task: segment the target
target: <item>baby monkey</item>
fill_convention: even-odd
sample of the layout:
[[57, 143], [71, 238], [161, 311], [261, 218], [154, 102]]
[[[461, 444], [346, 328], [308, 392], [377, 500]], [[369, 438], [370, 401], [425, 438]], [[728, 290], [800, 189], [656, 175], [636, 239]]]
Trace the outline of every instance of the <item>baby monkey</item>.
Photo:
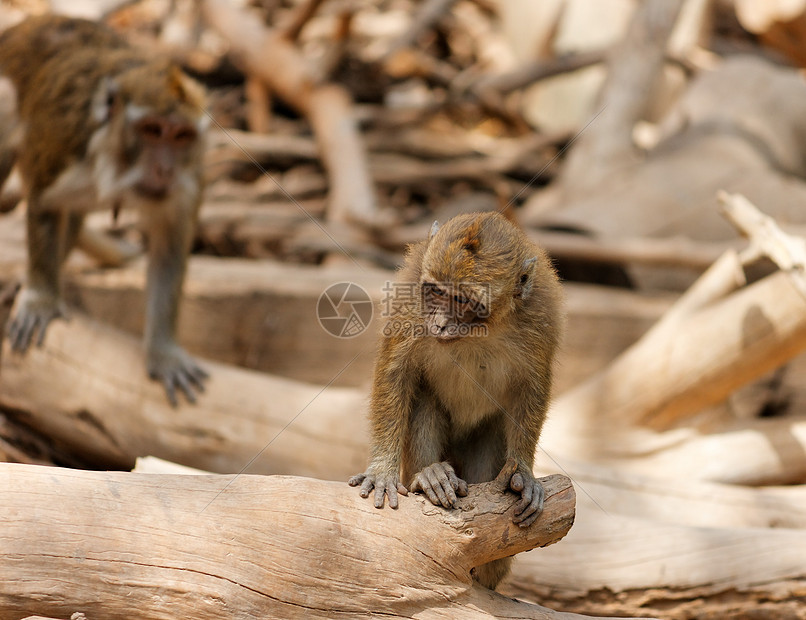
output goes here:
[[[370, 405], [371, 459], [367, 471], [349, 479], [350, 486], [360, 486], [360, 495], [367, 498], [374, 488], [374, 506], [382, 509], [385, 497], [393, 509], [398, 505], [397, 493], [423, 492], [434, 505], [454, 507], [457, 496], [467, 495], [467, 484], [493, 480], [510, 457], [517, 461], [517, 470], [510, 479], [510, 488], [520, 495], [513, 521], [523, 527], [531, 526], [542, 510], [545, 492], [532, 473], [536, 446], [549, 404], [553, 360], [563, 323], [561, 287], [546, 254], [505, 218], [497, 213], [458, 215], [439, 229], [436, 223], [428, 240], [410, 247], [394, 288], [391, 311], [377, 357]], [[474, 579], [493, 589], [509, 570], [511, 557], [474, 568]]]
[[0, 186], [16, 160], [27, 192], [28, 281], [8, 331], [12, 349], [24, 353], [34, 340], [41, 346], [49, 322], [63, 315], [60, 278], [61, 265], [76, 242], [87, 211], [137, 206], [148, 237], [147, 301], [144, 339], [148, 375], [163, 382], [171, 403], [175, 405], [177, 387], [193, 402], [207, 374], [176, 342], [177, 315], [186, 264], [203, 189], [202, 165], [203, 135], [208, 124], [203, 89], [176, 66], [130, 47], [108, 27], [90, 21], [49, 15], [31, 18], [0, 34], [0, 74], [10, 79], [16, 89], [21, 132], [0, 144]]

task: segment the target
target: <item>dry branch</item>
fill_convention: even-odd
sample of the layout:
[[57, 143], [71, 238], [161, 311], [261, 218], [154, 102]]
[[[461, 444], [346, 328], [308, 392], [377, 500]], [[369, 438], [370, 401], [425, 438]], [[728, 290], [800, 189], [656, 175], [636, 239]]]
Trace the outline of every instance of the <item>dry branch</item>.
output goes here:
[[378, 510], [345, 484], [290, 477], [228, 476], [194, 476], [96, 472], [5, 464], [0, 466], [4, 498], [0, 510], [3, 533], [0, 548], [4, 561], [0, 576], [0, 620], [15, 620], [31, 613], [65, 617], [78, 609], [89, 617], [192, 618], [302, 618], [369, 617], [379, 613], [391, 617], [458, 618], [512, 617], [550, 619], [576, 617], [504, 598], [472, 583], [470, 569], [487, 561], [559, 541], [568, 531], [574, 518], [574, 492], [569, 480], [559, 475], [542, 480], [548, 496], [543, 514], [533, 528], [518, 528], [510, 519], [516, 496], [502, 491], [501, 481], [475, 485], [454, 511], [437, 508], [418, 495], [403, 499], [398, 510]]
[[686, 316], [675, 318], [675, 328], [653, 330], [601, 372], [563, 395], [555, 404], [555, 411], [569, 412], [593, 423], [597, 417], [622, 424], [649, 423], [656, 427], [667, 427], [676, 421], [722, 401], [737, 388], [784, 364], [806, 348], [806, 300], [788, 274], [778, 272]]
[[265, 30], [257, 20], [222, 0], [206, 0], [203, 6], [207, 22], [227, 39], [233, 52], [240, 58], [249, 74], [259, 77], [286, 102], [307, 117], [315, 133], [330, 181], [330, 201], [329, 218], [336, 222], [348, 221], [369, 226], [377, 223], [376, 207], [372, 183], [367, 166], [365, 151], [354, 120], [351, 100], [346, 90], [336, 84], [318, 84], [313, 72], [296, 48], [282, 33]]
[[390, 45], [384, 57], [390, 59], [397, 53], [406, 48], [414, 46], [420, 36], [448, 12], [456, 0], [426, 0], [419, 9], [408, 28], [394, 41]]
[[607, 61], [608, 74], [600, 100], [600, 113], [581, 135], [578, 143], [570, 153], [562, 172], [561, 182], [566, 191], [581, 192], [597, 187], [614, 169], [632, 163], [635, 153], [632, 137], [633, 127], [645, 114], [665, 58], [666, 44], [682, 5], [682, 0], [648, 0], [637, 6], [627, 34], [622, 42], [614, 48]]
[[538, 81], [591, 66], [602, 62], [610, 50], [593, 50], [595, 51], [565, 54], [552, 59], [542, 59], [503, 74], [487, 76], [479, 79], [472, 87], [473, 92], [482, 98], [493, 93], [500, 96], [529, 86]]

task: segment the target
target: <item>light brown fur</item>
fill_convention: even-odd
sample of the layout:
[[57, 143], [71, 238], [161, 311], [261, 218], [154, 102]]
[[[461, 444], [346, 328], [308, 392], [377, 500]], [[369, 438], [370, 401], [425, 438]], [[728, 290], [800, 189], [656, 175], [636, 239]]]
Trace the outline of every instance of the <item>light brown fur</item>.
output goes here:
[[[60, 270], [62, 262], [76, 242], [87, 210], [138, 207], [149, 239], [148, 296], [145, 337], [148, 373], [163, 383], [173, 404], [177, 387], [192, 401], [207, 375], [175, 341], [179, 302], [186, 263], [203, 189], [202, 169], [203, 135], [207, 125], [203, 89], [168, 61], [157, 59], [127, 45], [112, 30], [90, 21], [48, 15], [29, 19], [0, 35], [0, 72], [14, 83], [18, 99], [18, 112], [23, 131], [18, 144], [7, 141], [0, 145], [0, 161], [17, 161], [27, 190], [29, 266], [27, 288], [22, 292], [18, 313], [8, 327], [12, 348], [23, 353], [35, 338], [41, 344], [49, 321], [63, 314], [60, 291]], [[2, 185], [10, 166], [0, 168]]]
[[[372, 442], [371, 460], [367, 471], [349, 480], [366, 498], [375, 488], [375, 505], [382, 508], [385, 496], [393, 508], [397, 506], [397, 494], [423, 490], [433, 503], [449, 507], [466, 491], [466, 483], [489, 481], [495, 477], [510, 457], [519, 465], [509, 485], [522, 495], [513, 520], [523, 526], [531, 525], [542, 509], [542, 489], [532, 475], [534, 454], [549, 404], [553, 361], [563, 324], [561, 287], [546, 255], [500, 214], [467, 214], [450, 220], [428, 240], [411, 247], [396, 282], [413, 283], [422, 294], [416, 304], [401, 307], [381, 341], [375, 369], [370, 411]], [[493, 589], [509, 570], [509, 558], [474, 568], [474, 578]], [[440, 307], [447, 298], [473, 310], [467, 318], [454, 319]], [[451, 330], [472, 325], [486, 328], [486, 335], [457, 336]]]

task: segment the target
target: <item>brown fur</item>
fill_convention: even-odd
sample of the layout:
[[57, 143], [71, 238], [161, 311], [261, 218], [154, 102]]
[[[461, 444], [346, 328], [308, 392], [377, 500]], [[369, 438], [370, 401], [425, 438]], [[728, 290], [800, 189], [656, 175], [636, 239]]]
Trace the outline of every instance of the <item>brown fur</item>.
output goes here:
[[[563, 324], [561, 287], [545, 253], [503, 216], [493, 213], [463, 215], [450, 220], [428, 240], [411, 247], [396, 280], [400, 283], [414, 283], [425, 290], [433, 284], [469, 303], [483, 302], [489, 315], [479, 319], [473, 312], [467, 323], [486, 327], [486, 336], [440, 337], [393, 330], [381, 340], [375, 370], [370, 411], [372, 454], [368, 471], [351, 479], [351, 485], [361, 485], [364, 497], [375, 487], [375, 506], [382, 507], [385, 494], [393, 507], [397, 504], [396, 491], [404, 485], [418, 490], [430, 485], [418, 474], [435, 463], [445, 462], [455, 470], [454, 492], [461, 496], [462, 484], [493, 480], [508, 458], [515, 458], [522, 481], [533, 483], [532, 466], [537, 443], [549, 404], [553, 361]], [[451, 326], [425, 292], [416, 304], [403, 306], [393, 320], [422, 327], [448, 330]], [[474, 577], [481, 583], [493, 589], [508, 570], [509, 558], [474, 569]]]
[[[191, 400], [206, 375], [175, 341], [179, 298], [202, 189], [203, 130], [206, 126], [203, 90], [172, 64], [127, 46], [112, 30], [93, 22], [48, 15], [28, 19], [0, 35], [0, 72], [14, 82], [23, 132], [18, 144], [1, 144], [4, 159], [16, 158], [27, 190], [29, 267], [27, 287], [9, 331], [13, 349], [25, 352], [35, 335], [41, 343], [48, 322], [61, 314], [59, 267], [77, 239], [86, 211], [101, 208], [139, 207], [149, 238], [148, 301], [145, 333], [148, 373], [163, 382], [173, 403], [175, 388], [181, 388]], [[158, 133], [147, 134], [144, 122]]]

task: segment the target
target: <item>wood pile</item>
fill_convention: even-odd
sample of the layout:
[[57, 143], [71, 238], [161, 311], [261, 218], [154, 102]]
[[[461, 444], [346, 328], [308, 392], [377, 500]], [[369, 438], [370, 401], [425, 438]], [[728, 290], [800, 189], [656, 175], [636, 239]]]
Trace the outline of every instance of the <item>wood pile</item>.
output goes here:
[[[44, 346], [19, 357], [3, 346], [0, 356], [0, 557], [0, 619], [135, 617], [266, 617], [579, 618], [577, 614], [680, 619], [737, 617], [806, 619], [806, 227], [806, 126], [803, 119], [806, 89], [795, 67], [806, 52], [790, 35], [803, 20], [804, 9], [742, 0], [510, 0], [313, 0], [76, 2], [16, 0], [0, 8], [0, 28], [36, 11], [66, 11], [106, 21], [132, 41], [174, 56], [209, 88], [213, 127], [207, 151], [207, 191], [186, 282], [179, 336], [213, 377], [197, 405], [169, 406], [161, 387], [145, 377], [140, 346], [144, 268], [136, 219], [97, 214], [68, 264], [66, 286], [71, 318], [51, 325]], [[379, 305], [407, 244], [427, 236], [431, 223], [463, 212], [501, 209], [549, 251], [566, 281], [568, 330], [557, 369], [556, 395], [534, 467], [547, 489], [546, 512], [532, 528], [520, 531], [507, 516], [516, 499], [497, 481], [473, 487], [455, 511], [436, 508], [417, 495], [402, 499], [400, 509], [377, 511], [345, 482], [366, 465], [368, 385], [381, 316], [355, 338], [334, 338], [316, 319], [320, 295], [334, 283], [355, 282]], [[4, 325], [25, 270], [25, 217], [18, 178], [12, 177], [0, 194], [0, 322]], [[495, 594], [471, 582], [470, 568], [518, 552], [512, 573]]]

